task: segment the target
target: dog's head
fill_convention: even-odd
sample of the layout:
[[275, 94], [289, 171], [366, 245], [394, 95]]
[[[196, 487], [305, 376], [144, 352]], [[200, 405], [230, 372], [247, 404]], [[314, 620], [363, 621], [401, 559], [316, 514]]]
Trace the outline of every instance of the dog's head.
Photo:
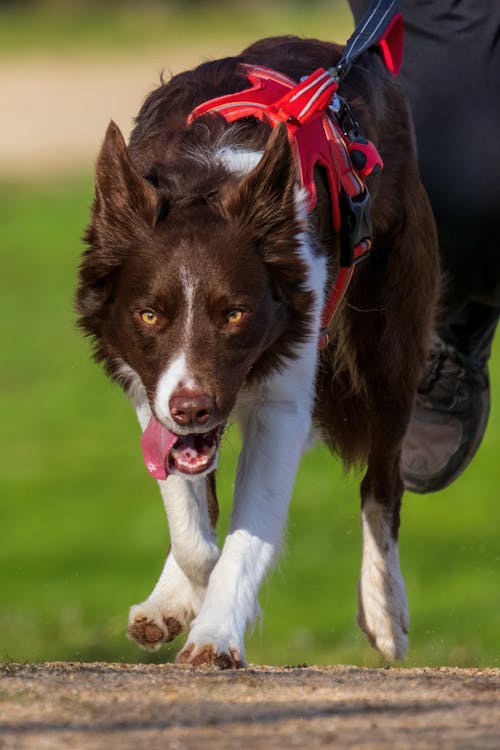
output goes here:
[[126, 388], [142, 393], [160, 430], [153, 440], [167, 440], [168, 470], [197, 475], [213, 467], [218, 439], [241, 388], [253, 378], [262, 377], [294, 355], [296, 345], [308, 337], [312, 293], [305, 288], [306, 266], [300, 252], [300, 238], [304, 228], [296, 200], [296, 171], [285, 128], [275, 129], [257, 166], [245, 176], [235, 176], [220, 162], [201, 164], [201, 160], [180, 157], [156, 166], [146, 178], [140, 175], [132, 163], [120, 130], [111, 122], [97, 163], [95, 200], [80, 271], [77, 304], [80, 326], [94, 339], [96, 359], [103, 361], [109, 374]]

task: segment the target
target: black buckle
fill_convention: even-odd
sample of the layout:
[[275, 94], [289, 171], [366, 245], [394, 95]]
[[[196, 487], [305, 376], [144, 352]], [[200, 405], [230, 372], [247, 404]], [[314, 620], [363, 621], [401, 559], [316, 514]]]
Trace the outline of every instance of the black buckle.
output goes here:
[[359, 133], [359, 125], [355, 119], [348, 103], [344, 98], [339, 96], [336, 93], [332, 102], [331, 108], [345, 136], [350, 140], [356, 140]]
[[355, 261], [355, 248], [362, 240], [371, 240], [372, 230], [372, 226], [370, 214], [370, 196], [366, 185], [364, 191], [358, 195], [352, 198], [345, 192], [340, 193], [339, 198], [339, 204], [341, 220], [340, 235], [340, 262], [341, 266], [351, 267]]

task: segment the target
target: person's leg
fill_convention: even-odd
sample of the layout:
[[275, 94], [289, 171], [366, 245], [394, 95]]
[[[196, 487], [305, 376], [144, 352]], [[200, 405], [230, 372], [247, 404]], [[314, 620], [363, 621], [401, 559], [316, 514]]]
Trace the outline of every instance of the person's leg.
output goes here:
[[[496, 0], [458, 0], [402, 0], [400, 8], [405, 19], [405, 49], [400, 81], [408, 97], [414, 120], [422, 180], [429, 194], [437, 222], [441, 255], [446, 281], [441, 318], [403, 448], [401, 470], [406, 487], [418, 492], [436, 491], [450, 484], [465, 468], [478, 448], [486, 426], [489, 408], [489, 385], [487, 364], [500, 311], [500, 218], [496, 204], [500, 186], [500, 141], [497, 136], [500, 126], [500, 100], [496, 93], [500, 84], [500, 6]], [[348, 0], [357, 24], [372, 4], [371, 0]]]
[[[453, 226], [457, 257], [450, 259], [449, 265], [453, 264], [453, 279], [447, 271], [449, 283], [443, 299], [443, 314], [430, 353], [425, 375], [421, 383], [408, 431], [403, 444], [401, 464], [402, 477], [407, 488], [422, 493], [439, 490], [451, 484], [465, 469], [478, 449], [487, 424], [490, 402], [488, 364], [493, 338], [499, 320], [500, 258], [500, 235], [488, 222], [471, 219], [469, 225], [463, 225], [456, 217]], [[443, 231], [444, 242], [440, 248], [445, 272], [454, 246], [446, 242], [447, 234]], [[457, 234], [462, 226], [462, 244], [458, 241]], [[469, 248], [476, 250], [476, 258]]]
[[442, 338], [461, 351], [471, 364], [479, 369], [483, 369], [486, 365], [490, 356], [493, 338], [499, 317], [499, 309], [475, 302], [470, 302], [461, 310], [449, 315], [445, 321], [440, 333]]

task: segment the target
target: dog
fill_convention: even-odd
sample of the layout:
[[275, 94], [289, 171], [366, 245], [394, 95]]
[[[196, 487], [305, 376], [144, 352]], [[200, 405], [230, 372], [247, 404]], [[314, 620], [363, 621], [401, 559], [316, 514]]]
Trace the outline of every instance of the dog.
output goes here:
[[[188, 630], [187, 641], [177, 657], [179, 663], [235, 668], [245, 666], [244, 633], [259, 614], [258, 590], [280, 549], [291, 491], [302, 452], [317, 435], [349, 466], [367, 467], [361, 485], [363, 550], [358, 594], [360, 627], [387, 660], [402, 659], [407, 648], [408, 606], [398, 558], [398, 534], [403, 487], [399, 471], [400, 452], [433, 329], [440, 279], [436, 233], [431, 208], [418, 176], [412, 127], [404, 97], [373, 48], [361, 54], [341, 84], [341, 92], [361, 133], [377, 146], [385, 167], [365, 177], [371, 198], [372, 246], [367, 258], [358, 264], [350, 285], [334, 316], [326, 349], [317, 350], [323, 306], [340, 269], [340, 234], [332, 224], [328, 184], [320, 168], [313, 171], [317, 200], [312, 212], [297, 179], [297, 167], [286, 126], [275, 127], [250, 116], [233, 123], [210, 113], [190, 119], [193, 110], [207, 100], [249, 88], [244, 66], [265, 66], [298, 82], [320, 66], [328, 70], [338, 63], [343, 47], [316, 40], [281, 37], [258, 41], [236, 57], [207, 62], [160, 85], [144, 102], [127, 146], [117, 126], [111, 121], [96, 166], [95, 197], [80, 270], [76, 302], [80, 328], [94, 341], [94, 356], [131, 399], [142, 428], [144, 458], [158, 481], [169, 523], [171, 546], [161, 575], [149, 598], [130, 610], [128, 636], [150, 650]], [[214, 473], [221, 436], [231, 414], [241, 425], [243, 445], [237, 468], [231, 526], [221, 551], [214, 532], [218, 514]]]

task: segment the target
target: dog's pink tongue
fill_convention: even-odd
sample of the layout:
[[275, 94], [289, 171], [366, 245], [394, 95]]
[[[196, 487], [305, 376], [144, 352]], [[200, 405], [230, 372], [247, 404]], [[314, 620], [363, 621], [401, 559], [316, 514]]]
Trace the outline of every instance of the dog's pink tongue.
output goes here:
[[141, 443], [145, 465], [151, 475], [157, 479], [165, 479], [169, 476], [167, 460], [169, 452], [172, 447], [178, 439], [178, 436], [171, 432], [152, 416], [148, 425], [141, 438]]

